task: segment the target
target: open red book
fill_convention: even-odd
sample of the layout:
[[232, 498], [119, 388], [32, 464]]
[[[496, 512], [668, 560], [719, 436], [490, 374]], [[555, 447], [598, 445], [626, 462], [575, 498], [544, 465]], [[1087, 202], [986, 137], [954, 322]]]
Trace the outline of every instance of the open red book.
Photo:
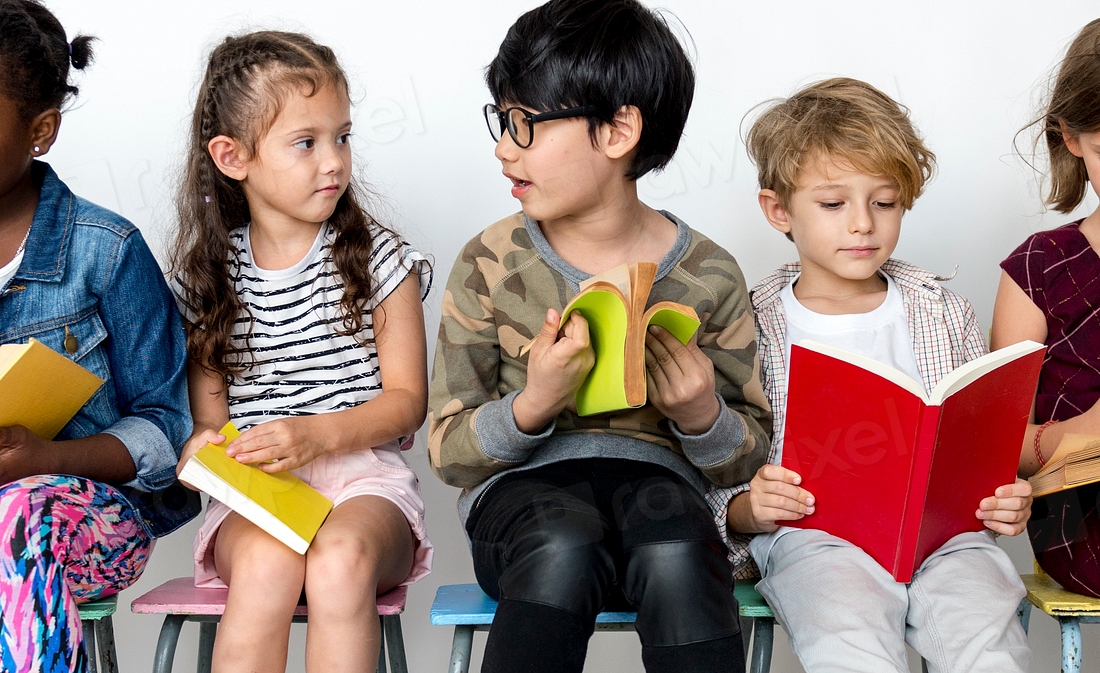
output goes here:
[[782, 465], [802, 475], [802, 486], [816, 497], [815, 513], [789, 525], [823, 530], [861, 547], [900, 582], [910, 582], [915, 569], [934, 551], [959, 532], [984, 530], [975, 513], [981, 500], [1015, 479], [1023, 435], [1029, 416], [1045, 348], [1028, 340], [983, 356], [952, 371], [926, 396], [922, 385], [889, 366], [860, 355], [815, 342], [805, 341], [791, 348]]

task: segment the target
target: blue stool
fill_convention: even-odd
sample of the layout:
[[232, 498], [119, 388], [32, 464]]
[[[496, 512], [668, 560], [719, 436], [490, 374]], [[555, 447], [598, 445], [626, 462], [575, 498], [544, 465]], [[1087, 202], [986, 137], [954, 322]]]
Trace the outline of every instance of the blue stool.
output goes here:
[[[489, 631], [498, 603], [486, 595], [477, 584], [440, 585], [430, 611], [430, 620], [432, 625], [455, 626], [448, 673], [469, 673], [474, 631]], [[751, 671], [755, 673], [768, 673], [770, 667], [774, 625], [774, 616], [762, 597], [755, 591], [754, 584], [738, 584], [734, 592], [739, 603], [743, 638], [747, 643], [755, 628], [756, 637], [753, 645]], [[633, 631], [636, 612], [601, 612], [596, 619], [596, 631]]]
[[102, 667], [104, 673], [118, 673], [117, 658], [114, 637], [112, 616], [117, 608], [117, 594], [104, 599], [78, 605], [85, 650], [87, 654], [90, 673], [98, 673], [98, 666]]

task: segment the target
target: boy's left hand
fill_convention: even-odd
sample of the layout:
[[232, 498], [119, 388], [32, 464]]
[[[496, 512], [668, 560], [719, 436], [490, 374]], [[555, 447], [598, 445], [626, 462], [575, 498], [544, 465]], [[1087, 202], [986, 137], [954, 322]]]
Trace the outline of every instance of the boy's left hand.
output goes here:
[[665, 416], [676, 423], [682, 433], [692, 435], [705, 433], [713, 426], [722, 410], [722, 406], [715, 394], [715, 381], [713, 363], [702, 353], [697, 344], [697, 335], [693, 335], [687, 344], [682, 344], [667, 330], [658, 326], [652, 326], [647, 330], [646, 343], [647, 390], [649, 401]]
[[997, 487], [995, 494], [982, 500], [976, 513], [977, 518], [983, 520], [985, 526], [996, 533], [1012, 536], [1018, 535], [1025, 530], [1030, 514], [1032, 499], [1032, 488], [1027, 480], [1017, 478], [1015, 483]]

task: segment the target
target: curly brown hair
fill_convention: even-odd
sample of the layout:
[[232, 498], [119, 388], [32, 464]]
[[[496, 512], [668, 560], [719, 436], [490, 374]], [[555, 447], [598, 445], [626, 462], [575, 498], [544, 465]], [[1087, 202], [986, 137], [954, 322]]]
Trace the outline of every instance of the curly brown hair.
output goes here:
[[[205, 370], [227, 377], [252, 365], [250, 349], [231, 346], [230, 337], [234, 323], [243, 315], [249, 316], [251, 334], [251, 314], [234, 289], [235, 250], [229, 239], [230, 231], [250, 223], [250, 210], [241, 184], [220, 172], [206, 149], [214, 137], [224, 135], [239, 141], [251, 155], [289, 96], [300, 91], [309, 96], [329, 85], [348, 93], [348, 81], [332, 50], [299, 33], [261, 31], [228, 37], [210, 53], [191, 122], [188, 148], [177, 200], [179, 224], [171, 261], [172, 272], [181, 288], [181, 300], [188, 310], [188, 355]], [[344, 285], [340, 308], [342, 324], [333, 328], [340, 334], [355, 337], [365, 344], [368, 340], [359, 334], [363, 327], [363, 313], [374, 289], [368, 262], [372, 247], [372, 227], [387, 231], [359, 205], [359, 192], [353, 176], [328, 221], [336, 234], [332, 250], [333, 260]]]
[[909, 210], [934, 172], [935, 156], [926, 146], [911, 122], [907, 109], [871, 85], [852, 78], [833, 78], [806, 86], [788, 98], [765, 103], [765, 109], [754, 122], [745, 140], [748, 153], [757, 167], [759, 188], [775, 190], [782, 206], [789, 207], [791, 195], [795, 192], [805, 163], [823, 155], [849, 164], [859, 171], [890, 178], [898, 185], [900, 206]]
[[1040, 138], [1044, 139], [1049, 153], [1050, 186], [1045, 202], [1060, 212], [1069, 213], [1083, 201], [1089, 183], [1084, 160], [1072, 154], [1066, 145], [1062, 129], [1073, 136], [1100, 131], [1100, 18], [1087, 24], [1074, 39], [1061, 63], [1043, 116], [1031, 124], [1041, 125]]

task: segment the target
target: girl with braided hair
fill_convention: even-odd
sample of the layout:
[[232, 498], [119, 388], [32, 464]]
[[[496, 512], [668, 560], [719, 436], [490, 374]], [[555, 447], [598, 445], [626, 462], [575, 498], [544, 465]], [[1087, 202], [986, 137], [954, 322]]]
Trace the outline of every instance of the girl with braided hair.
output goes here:
[[30, 0], [0, 0], [0, 344], [26, 343], [32, 337], [101, 377], [106, 382], [51, 442], [20, 426], [0, 427], [0, 605], [0, 669], [6, 673], [84, 671], [88, 668], [77, 604], [112, 595], [135, 582], [143, 572], [155, 538], [173, 531], [198, 513], [198, 499], [175, 481], [174, 467], [191, 427], [186, 390], [186, 344], [183, 324], [162, 273], [138, 230], [122, 217], [75, 196], [42, 159], [56, 142], [64, 104], [78, 90], [69, 83], [70, 68], [81, 70], [91, 61], [91, 37], [79, 36], [69, 42], [61, 24], [46, 8]]
[[303, 557], [216, 500], [211, 500], [194, 548], [196, 585], [230, 587], [214, 653], [216, 671], [284, 670], [292, 614], [303, 593], [310, 607], [305, 661], [309, 671], [374, 670], [380, 640], [375, 595], [428, 574], [433, 549], [425, 536], [422, 501], [415, 476], [400, 451], [425, 418], [427, 394], [426, 341], [421, 303], [432, 281], [428, 260], [362, 210], [352, 174], [351, 122], [347, 79], [331, 50], [300, 34], [264, 31], [229, 37], [212, 51], [198, 95], [178, 203], [179, 229], [174, 261], [175, 290], [188, 327], [190, 399], [196, 427], [179, 465], [205, 443], [225, 441], [218, 431], [230, 419], [243, 431], [226, 453], [267, 472], [292, 471], [336, 503]]

